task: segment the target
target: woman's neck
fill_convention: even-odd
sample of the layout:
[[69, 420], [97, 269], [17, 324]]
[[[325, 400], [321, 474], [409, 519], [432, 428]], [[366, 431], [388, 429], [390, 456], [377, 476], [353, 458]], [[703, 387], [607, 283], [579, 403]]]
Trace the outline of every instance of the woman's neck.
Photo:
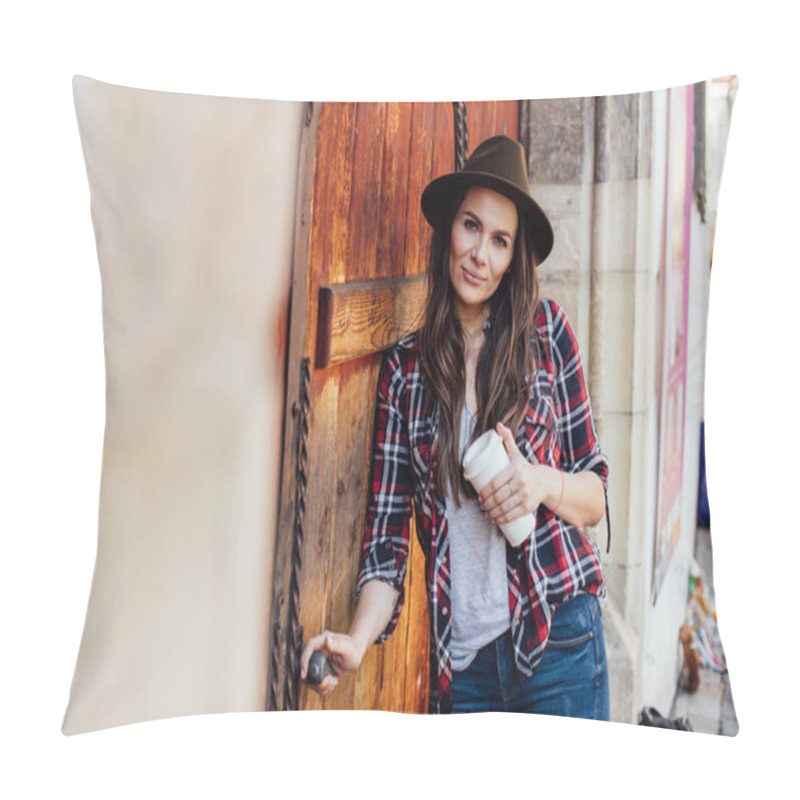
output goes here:
[[457, 314], [459, 322], [465, 341], [465, 346], [471, 342], [482, 342], [484, 325], [489, 317], [489, 307], [487, 305], [482, 307], [466, 309], [462, 308], [457, 309]]
[[465, 400], [470, 410], [473, 414], [477, 413], [478, 408], [476, 378], [477, 366], [479, 355], [484, 342], [484, 324], [489, 316], [489, 310], [487, 306], [464, 315], [463, 310], [458, 316], [463, 338], [465, 374]]

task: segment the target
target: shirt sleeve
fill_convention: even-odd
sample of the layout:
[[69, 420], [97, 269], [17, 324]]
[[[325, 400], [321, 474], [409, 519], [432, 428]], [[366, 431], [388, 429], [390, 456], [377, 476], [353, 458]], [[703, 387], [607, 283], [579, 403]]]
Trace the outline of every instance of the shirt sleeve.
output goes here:
[[553, 397], [561, 446], [560, 463], [567, 472], [574, 473], [590, 470], [596, 473], [607, 491], [608, 462], [599, 445], [583, 370], [579, 345], [564, 311], [557, 303], [550, 301], [549, 325], [552, 338], [552, 350], [554, 377]]
[[403, 399], [405, 380], [397, 347], [384, 358], [379, 377], [376, 400], [371, 475], [367, 506], [366, 530], [361, 553], [361, 561], [356, 586], [356, 599], [360, 596], [361, 590], [366, 583], [373, 580], [381, 580], [388, 583], [400, 593], [392, 618], [386, 628], [376, 641], [380, 644], [390, 636], [397, 624], [404, 601], [404, 583], [409, 547], [409, 527], [412, 510], [411, 464], [407, 421], [405, 416]]

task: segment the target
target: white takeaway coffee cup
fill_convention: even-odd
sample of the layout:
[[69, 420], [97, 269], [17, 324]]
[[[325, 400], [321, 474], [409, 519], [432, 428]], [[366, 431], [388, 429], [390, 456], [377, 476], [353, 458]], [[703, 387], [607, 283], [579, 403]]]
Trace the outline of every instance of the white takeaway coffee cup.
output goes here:
[[[463, 460], [464, 475], [478, 493], [504, 468], [510, 464], [501, 436], [495, 430], [489, 430], [480, 436], [468, 449]], [[534, 513], [529, 513], [499, 527], [513, 546], [518, 546], [533, 532], [536, 522]]]

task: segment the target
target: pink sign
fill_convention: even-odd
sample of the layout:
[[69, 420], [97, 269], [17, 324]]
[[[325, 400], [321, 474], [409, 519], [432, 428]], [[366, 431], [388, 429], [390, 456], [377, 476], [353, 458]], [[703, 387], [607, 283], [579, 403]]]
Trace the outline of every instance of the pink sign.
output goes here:
[[661, 261], [659, 272], [660, 308], [660, 341], [658, 375], [658, 395], [659, 399], [657, 497], [652, 599], [654, 603], [662, 585], [680, 533], [681, 519], [687, 357], [690, 219], [692, 196], [694, 86], [669, 90], [668, 107], [667, 177]]

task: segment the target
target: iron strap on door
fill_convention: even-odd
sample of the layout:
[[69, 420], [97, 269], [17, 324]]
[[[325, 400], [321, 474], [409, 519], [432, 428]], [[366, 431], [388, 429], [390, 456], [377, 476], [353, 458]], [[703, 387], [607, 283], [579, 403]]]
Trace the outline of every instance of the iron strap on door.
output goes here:
[[453, 103], [454, 118], [455, 146], [455, 168], [457, 172], [462, 170], [468, 155], [468, 139], [467, 116], [466, 102], [459, 101]]
[[[310, 358], [303, 358], [301, 362], [300, 375], [299, 397], [292, 407], [292, 415], [295, 421], [295, 442], [294, 509], [292, 529], [291, 561], [288, 594], [285, 637], [281, 636], [280, 614], [276, 618], [272, 633], [272, 659], [269, 710], [297, 710], [299, 702], [299, 658], [303, 642], [303, 630], [299, 623], [299, 574], [302, 567], [302, 551], [304, 534], [305, 498], [307, 483], [307, 453], [310, 365]], [[281, 693], [279, 663], [282, 649], [284, 654], [282, 706], [278, 705]]]

